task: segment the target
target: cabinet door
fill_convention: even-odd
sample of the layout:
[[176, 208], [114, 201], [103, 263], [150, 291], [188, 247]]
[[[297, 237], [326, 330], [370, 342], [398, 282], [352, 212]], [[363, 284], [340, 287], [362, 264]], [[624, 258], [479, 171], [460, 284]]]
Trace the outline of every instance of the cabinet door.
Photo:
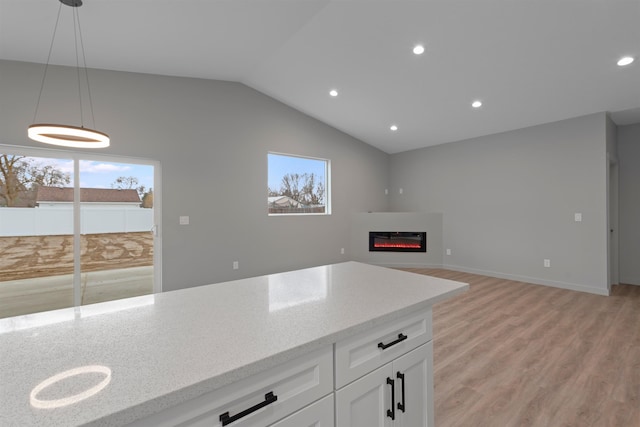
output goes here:
[[271, 427], [334, 427], [334, 395], [332, 394], [308, 406], [288, 417], [270, 426]]
[[433, 404], [433, 394], [432, 351], [432, 341], [393, 361], [393, 368], [396, 386], [396, 427], [434, 427]]
[[336, 392], [336, 427], [391, 427], [393, 422], [386, 411], [391, 409], [391, 387], [386, 380], [392, 380], [393, 371], [391, 364], [387, 364], [348, 385]]

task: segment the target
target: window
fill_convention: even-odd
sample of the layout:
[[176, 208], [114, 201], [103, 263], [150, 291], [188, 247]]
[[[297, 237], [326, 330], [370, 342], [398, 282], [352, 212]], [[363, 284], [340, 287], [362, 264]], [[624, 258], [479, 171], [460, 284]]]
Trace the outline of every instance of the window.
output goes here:
[[268, 153], [268, 177], [267, 202], [269, 215], [314, 214], [330, 214], [330, 160], [273, 153]]

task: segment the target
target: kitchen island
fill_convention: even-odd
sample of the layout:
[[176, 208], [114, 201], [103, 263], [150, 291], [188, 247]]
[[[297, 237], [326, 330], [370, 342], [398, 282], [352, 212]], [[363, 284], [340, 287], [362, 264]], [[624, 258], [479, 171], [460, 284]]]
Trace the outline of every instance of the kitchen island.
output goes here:
[[[431, 305], [467, 290], [467, 284], [354, 262], [348, 262], [198, 287], [147, 296], [0, 320], [0, 426], [15, 426], [136, 425], [224, 425], [239, 426], [296, 425], [296, 413], [310, 414], [331, 411], [330, 422], [348, 418], [348, 399], [363, 380], [395, 368], [398, 358], [420, 353], [425, 371], [419, 387], [428, 402], [419, 410], [427, 425], [432, 424], [432, 390]], [[392, 382], [377, 387], [379, 403], [389, 404], [381, 418], [401, 417], [400, 383], [404, 397], [405, 380], [395, 379], [386, 378]], [[339, 403], [342, 396], [347, 399], [344, 407]]]

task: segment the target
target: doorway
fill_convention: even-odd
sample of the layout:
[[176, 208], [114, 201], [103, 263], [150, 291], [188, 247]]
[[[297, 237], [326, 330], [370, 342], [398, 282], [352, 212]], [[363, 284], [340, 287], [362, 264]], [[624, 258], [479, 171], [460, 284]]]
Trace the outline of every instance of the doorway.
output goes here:
[[88, 304], [154, 293], [161, 290], [159, 217], [159, 163], [148, 160], [99, 156], [59, 151], [0, 146], [0, 318]]

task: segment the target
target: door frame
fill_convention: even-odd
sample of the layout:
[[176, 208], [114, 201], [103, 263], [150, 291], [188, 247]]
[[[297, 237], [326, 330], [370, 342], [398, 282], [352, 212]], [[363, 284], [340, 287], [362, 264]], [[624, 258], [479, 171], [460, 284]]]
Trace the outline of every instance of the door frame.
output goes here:
[[607, 153], [607, 246], [608, 288], [611, 292], [611, 286], [619, 283], [619, 169], [618, 160], [609, 153]]
[[74, 165], [73, 185], [74, 189], [74, 205], [73, 210], [74, 220], [74, 274], [73, 278], [74, 306], [79, 307], [81, 302], [80, 245], [80, 191], [79, 164], [80, 160], [149, 165], [154, 166], [153, 209], [153, 228], [149, 231], [154, 233], [153, 284], [153, 294], [162, 292], [162, 202], [161, 163], [157, 160], [115, 155], [107, 155], [96, 153], [58, 149], [29, 147], [4, 144], [0, 144], [0, 151], [7, 154], [47, 158], [73, 159]]

